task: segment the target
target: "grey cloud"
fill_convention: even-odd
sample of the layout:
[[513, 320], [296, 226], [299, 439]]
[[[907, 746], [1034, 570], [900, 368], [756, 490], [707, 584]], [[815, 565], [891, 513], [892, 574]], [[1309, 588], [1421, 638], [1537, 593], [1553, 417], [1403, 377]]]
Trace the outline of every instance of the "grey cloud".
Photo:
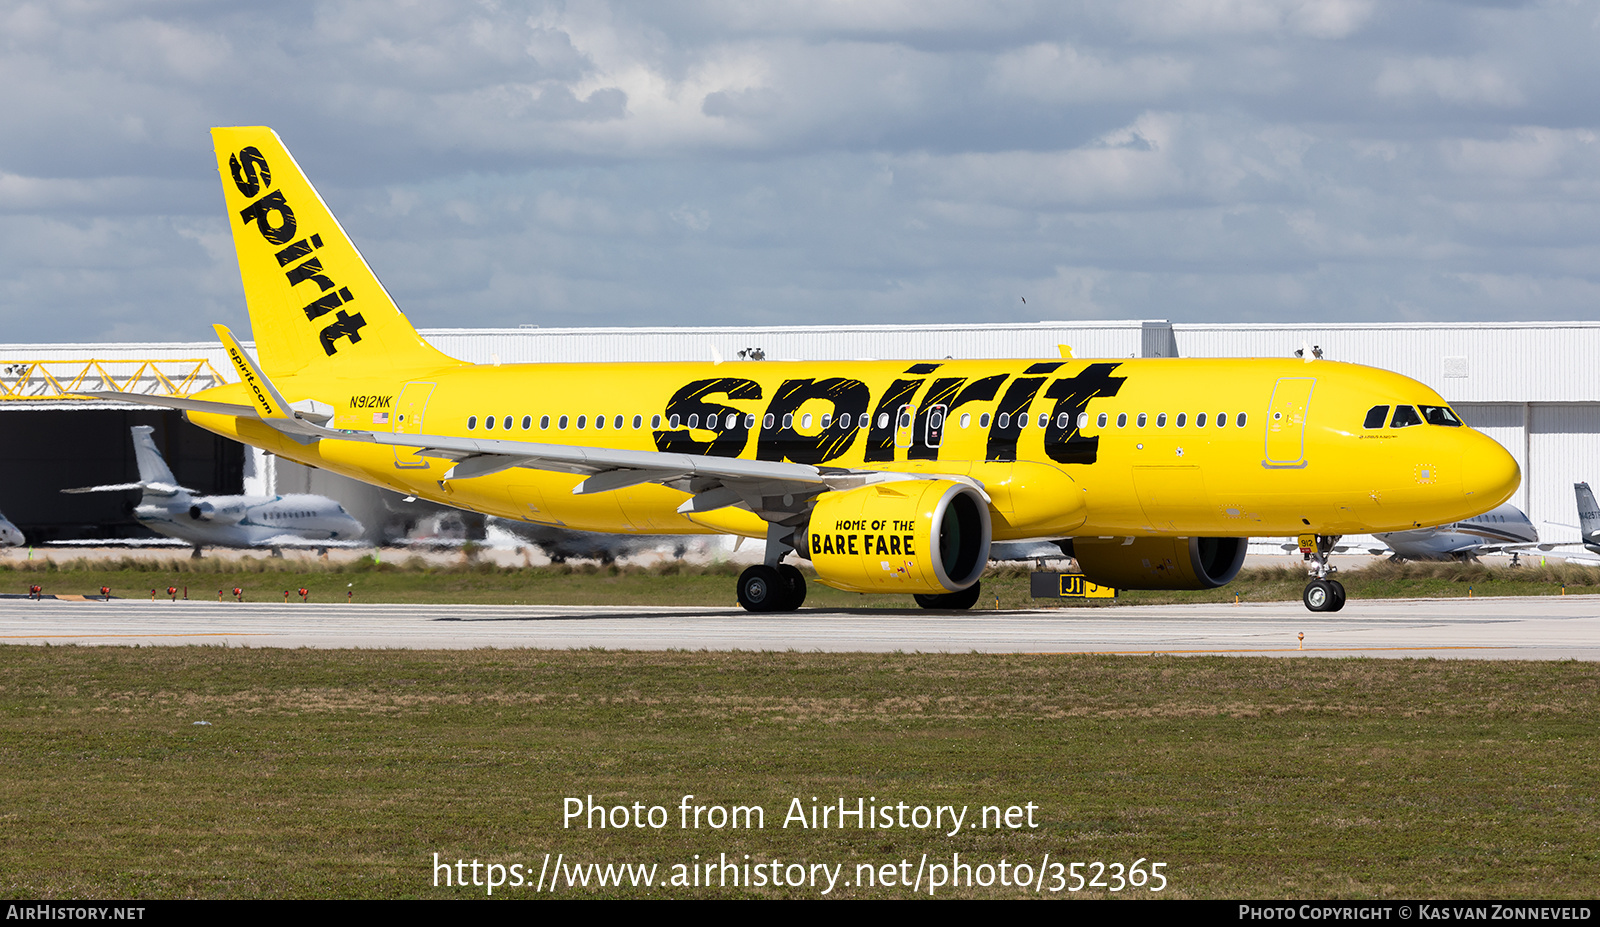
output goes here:
[[0, 278], [0, 319], [16, 337], [208, 336], [203, 321], [242, 322], [242, 305], [206, 129], [217, 124], [273, 124], [402, 304], [422, 324], [870, 321], [1134, 316], [1218, 320], [1328, 318], [1567, 318], [1592, 316], [1600, 252], [1596, 14], [1584, 5], [1488, 6], [1239, 0], [1233, 2], [754, 4], [730, 2], [337, 4], [305, 0], [257, 8], [156, 3], [17, 4], [0, 13]]

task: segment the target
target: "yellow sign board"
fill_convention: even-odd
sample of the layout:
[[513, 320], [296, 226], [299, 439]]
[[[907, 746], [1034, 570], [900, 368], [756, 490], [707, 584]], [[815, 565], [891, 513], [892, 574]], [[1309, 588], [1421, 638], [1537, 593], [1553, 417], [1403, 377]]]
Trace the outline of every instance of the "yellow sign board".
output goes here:
[[1099, 585], [1088, 580], [1083, 574], [1073, 573], [1055, 573], [1035, 572], [1030, 575], [1031, 595], [1035, 598], [1116, 598], [1118, 593], [1114, 587]]

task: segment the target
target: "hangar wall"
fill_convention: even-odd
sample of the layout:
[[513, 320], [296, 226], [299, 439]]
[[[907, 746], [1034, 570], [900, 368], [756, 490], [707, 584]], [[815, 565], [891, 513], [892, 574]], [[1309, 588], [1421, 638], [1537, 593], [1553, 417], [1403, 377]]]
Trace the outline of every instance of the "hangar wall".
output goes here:
[[155, 536], [133, 518], [132, 511], [140, 496], [137, 490], [67, 495], [61, 489], [136, 482], [139, 478], [129, 428], [145, 424], [155, 428], [152, 437], [180, 484], [205, 494], [237, 494], [241, 489], [250, 457], [243, 446], [189, 424], [179, 413], [145, 407], [120, 409], [94, 408], [66, 411], [36, 407], [21, 411], [0, 406], [0, 508], [32, 543], [93, 538], [147, 538]]

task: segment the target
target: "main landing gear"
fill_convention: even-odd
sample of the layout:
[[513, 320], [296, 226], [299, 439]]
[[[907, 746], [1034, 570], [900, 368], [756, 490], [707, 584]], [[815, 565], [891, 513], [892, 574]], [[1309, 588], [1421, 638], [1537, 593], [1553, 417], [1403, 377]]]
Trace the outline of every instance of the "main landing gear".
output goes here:
[[928, 609], [966, 610], [973, 607], [979, 599], [981, 582], [974, 582], [971, 586], [958, 592], [942, 594], [916, 594], [912, 597], [921, 608]]
[[1311, 569], [1314, 577], [1304, 589], [1302, 599], [1306, 608], [1313, 612], [1337, 612], [1343, 608], [1346, 600], [1346, 592], [1341, 582], [1328, 578], [1338, 569], [1327, 562], [1327, 558], [1338, 538], [1334, 536], [1316, 535], [1314, 549], [1303, 549], [1305, 558], [1313, 563]]
[[802, 574], [795, 566], [779, 562], [792, 551], [793, 529], [769, 522], [765, 553], [765, 563], [747, 568], [738, 578], [737, 593], [739, 604], [749, 612], [793, 611], [801, 607], [806, 596], [806, 583]]
[[780, 563], [774, 567], [764, 564], [748, 567], [740, 576], [738, 582], [738, 599], [741, 606], [752, 612], [793, 611], [802, 605], [806, 595], [806, 583], [800, 571], [792, 565]]

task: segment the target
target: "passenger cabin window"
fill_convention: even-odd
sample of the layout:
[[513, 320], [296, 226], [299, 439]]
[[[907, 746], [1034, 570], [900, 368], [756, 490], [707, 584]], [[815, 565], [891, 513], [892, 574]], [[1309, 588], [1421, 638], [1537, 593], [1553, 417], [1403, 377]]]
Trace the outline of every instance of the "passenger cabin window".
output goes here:
[[1196, 418], [1196, 427], [1202, 428], [1205, 427], [1207, 420], [1207, 413], [1199, 413]]
[[1185, 427], [1187, 420], [1186, 413], [1179, 413], [1176, 417], [1176, 422], [1175, 420], [1176, 427], [1181, 428]]
[[1379, 405], [1373, 407], [1367, 412], [1364, 424], [1364, 428], [1369, 429], [1379, 429], [1383, 428], [1388, 417], [1389, 405]]
[[468, 430], [472, 430], [476, 428], [477, 418], [476, 416], [469, 416], [467, 423]]
[[522, 430], [530, 430], [532, 423], [531, 415], [524, 415], [521, 422], [521, 426]]
[[1403, 428], [1423, 424], [1422, 420], [1411, 406], [1407, 405], [1396, 406], [1390, 424], [1390, 428]]
[[1419, 406], [1422, 416], [1428, 424], [1452, 427], [1461, 427], [1462, 423], [1449, 408], [1441, 406]]

